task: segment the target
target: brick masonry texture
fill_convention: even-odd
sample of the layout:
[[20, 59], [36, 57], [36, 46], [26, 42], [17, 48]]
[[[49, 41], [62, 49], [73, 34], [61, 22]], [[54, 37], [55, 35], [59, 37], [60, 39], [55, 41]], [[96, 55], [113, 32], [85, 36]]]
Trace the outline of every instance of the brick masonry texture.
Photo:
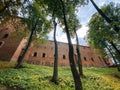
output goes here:
[[[25, 59], [26, 62], [36, 64], [51, 66], [53, 66], [54, 60], [54, 42], [52, 41], [46, 41], [46, 42], [42, 44], [38, 47], [34, 46], [34, 44], [32, 45], [31, 46], [28, 51], [24, 59]], [[86, 67], [105, 67], [109, 65], [112, 65], [112, 61], [108, 58], [102, 58], [101, 55], [96, 53], [93, 48], [92, 48], [88, 46], [80, 46], [80, 52], [83, 66]], [[68, 49], [68, 44], [66, 43], [58, 42], [58, 58], [59, 66], [69, 66], [69, 62]], [[76, 45], [73, 45], [74, 49], [74, 56], [76, 64], [77, 64], [77, 58], [76, 49]]]
[[[0, 60], [5, 61], [11, 61], [16, 62], [22, 50], [25, 46], [26, 42], [26, 39], [23, 38], [13, 39], [10, 37], [11, 33], [15, 31], [15, 29], [12, 25], [7, 23], [6, 25], [0, 26]], [[33, 64], [42, 65], [53, 66], [54, 60], [54, 42], [49, 40], [43, 43], [38, 46], [37, 46], [32, 43], [27, 52], [25, 56], [24, 61], [25, 62]], [[102, 58], [101, 55], [96, 53], [94, 49], [88, 46], [81, 46], [80, 44], [80, 52], [83, 66], [86, 67], [106, 67], [113, 64], [111, 60], [108, 58]], [[59, 66], [69, 66], [68, 48], [68, 44], [66, 43], [58, 42], [58, 58]], [[74, 49], [74, 56], [76, 64], [77, 64], [77, 58], [76, 49], [76, 45], [73, 45]]]

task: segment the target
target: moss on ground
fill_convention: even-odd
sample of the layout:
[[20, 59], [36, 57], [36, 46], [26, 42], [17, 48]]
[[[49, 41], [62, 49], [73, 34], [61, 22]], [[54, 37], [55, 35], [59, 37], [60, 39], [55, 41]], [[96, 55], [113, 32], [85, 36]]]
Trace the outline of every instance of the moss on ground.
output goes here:
[[[13, 68], [15, 64], [13, 63], [4, 62], [0, 62], [0, 85], [1, 89], [2, 87], [6, 88], [7, 87], [11, 87], [15, 90], [74, 90], [74, 84], [71, 72], [69, 67], [59, 67], [59, 85], [55, 85], [54, 83], [50, 82], [51, 76], [52, 78], [53, 69], [52, 67], [42, 66], [26, 64], [24, 64], [25, 68], [17, 69], [15, 69]], [[119, 73], [116, 68], [95, 68], [91, 67], [93, 68], [84, 68], [83, 70], [85, 77], [85, 78], [80, 79], [82, 80], [83, 90], [120, 90], [120, 78], [115, 75], [120, 75], [120, 71]]]

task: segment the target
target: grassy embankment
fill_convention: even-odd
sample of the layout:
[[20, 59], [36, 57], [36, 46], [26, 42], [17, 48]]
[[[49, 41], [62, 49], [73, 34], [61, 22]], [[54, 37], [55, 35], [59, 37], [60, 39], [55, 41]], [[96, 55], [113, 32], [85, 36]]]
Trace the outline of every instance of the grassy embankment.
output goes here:
[[[2, 90], [2, 88], [11, 87], [13, 88], [9, 90], [74, 90], [74, 84], [70, 70], [70, 68], [66, 67], [59, 67], [59, 85], [55, 85], [55, 84], [50, 82], [50, 80], [52, 76], [53, 69], [52, 67], [42, 66], [35, 65], [25, 64], [25, 68], [19, 69], [13, 69], [14, 63], [0, 62], [0, 90]], [[83, 90], [120, 90], [120, 80], [119, 75], [120, 77], [120, 72], [116, 71], [118, 70], [114, 68], [84, 68], [84, 75], [87, 77], [83, 78], [82, 77]]]

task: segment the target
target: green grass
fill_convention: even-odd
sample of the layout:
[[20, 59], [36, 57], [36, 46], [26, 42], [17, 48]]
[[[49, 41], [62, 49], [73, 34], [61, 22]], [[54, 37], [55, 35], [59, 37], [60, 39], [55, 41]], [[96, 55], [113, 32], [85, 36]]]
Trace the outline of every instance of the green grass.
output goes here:
[[[74, 90], [74, 84], [71, 72], [69, 67], [59, 67], [59, 85], [55, 85], [54, 83], [50, 82], [51, 76], [52, 78], [53, 69], [52, 67], [42, 66], [26, 64], [24, 64], [25, 68], [18, 69], [14, 69], [14, 63], [2, 62], [0, 62], [0, 86], [1, 88], [6, 87], [11, 87], [15, 90]], [[115, 77], [116, 75], [120, 75], [120, 71], [119, 73], [116, 68], [84, 68], [83, 70], [86, 77], [82, 79], [83, 90], [120, 90], [120, 78]]]

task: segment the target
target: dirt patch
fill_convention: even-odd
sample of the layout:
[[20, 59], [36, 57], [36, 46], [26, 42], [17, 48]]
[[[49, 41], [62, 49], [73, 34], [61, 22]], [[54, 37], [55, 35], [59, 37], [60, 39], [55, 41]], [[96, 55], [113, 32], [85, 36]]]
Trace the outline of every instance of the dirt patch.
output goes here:
[[8, 87], [1, 85], [0, 86], [0, 90], [17, 90], [9, 87]]
[[120, 79], [120, 76], [118, 75], [114, 75], [114, 77]]

